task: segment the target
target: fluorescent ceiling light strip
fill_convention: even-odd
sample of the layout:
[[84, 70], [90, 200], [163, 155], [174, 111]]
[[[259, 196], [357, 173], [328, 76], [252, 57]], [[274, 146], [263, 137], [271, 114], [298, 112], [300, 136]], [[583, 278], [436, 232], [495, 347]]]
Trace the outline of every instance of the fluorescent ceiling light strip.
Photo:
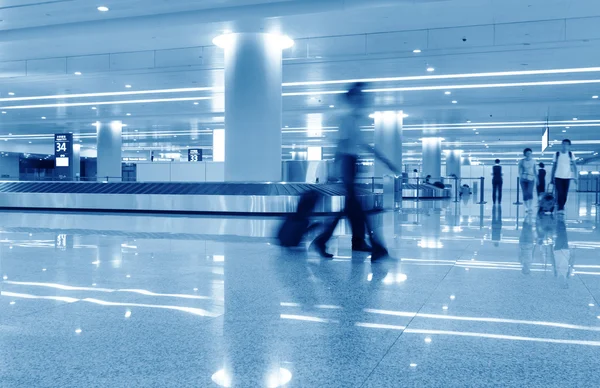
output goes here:
[[72, 94], [49, 95], [41, 96], [18, 97], [0, 98], [0, 102], [31, 101], [53, 99], [66, 99], [79, 98], [100, 97], [123, 96], [133, 95], [156, 94], [179, 93], [197, 92], [219, 90], [223, 90], [210, 87], [197, 87], [195, 88], [180, 88], [168, 89], [146, 90], [111, 92], [88, 93]]
[[32, 105], [8, 106], [4, 107], [0, 107], [0, 109], [5, 110], [30, 109], [39, 108], [48, 108], [71, 107], [106, 105], [128, 104], [147, 103], [173, 102], [190, 101], [210, 100], [213, 97], [183, 97], [181, 98], [148, 99], [134, 100], [108, 101], [96, 102], [63, 103]]
[[497, 88], [513, 87], [536, 86], [549, 86], [568, 85], [591, 84], [595, 84], [600, 83], [600, 80], [564, 80], [560, 81], [545, 81], [529, 82], [507, 83], [479, 84], [447, 85], [422, 86], [414, 87], [397, 87], [389, 88], [367, 89], [363, 92], [370, 93], [400, 91], [426, 91], [452, 89], [454, 90], [461, 89]]
[[[560, 120], [558, 121], [525, 121], [503, 122], [490, 122], [468, 123], [442, 123], [438, 124], [434, 123], [430, 124], [407, 124], [403, 125], [403, 128], [408, 127], [417, 127], [424, 126], [428, 127], [447, 126], [458, 126], [473, 127], [477, 128], [492, 125], [525, 125], [544, 124], [542, 125], [551, 124], [567, 124], [571, 125], [574, 124], [574, 120]], [[593, 120], [579, 120], [575, 122], [579, 123], [600, 123], [600, 120], [597, 119]]]
[[282, 96], [286, 97], [291, 96], [301, 96], [322, 95], [328, 95], [343, 94], [347, 92], [347, 90], [337, 90], [333, 91], [318, 91], [296, 92], [290, 92], [282, 93]]
[[339, 84], [349, 84], [359, 82], [371, 83], [382, 82], [412, 81], [421, 80], [463, 79], [468, 78], [496, 77], [537, 75], [564, 74], [577, 73], [581, 73], [600, 72], [600, 67], [590, 67], [586, 68], [573, 68], [561, 69], [539, 70], [515, 71], [495, 72], [473, 73], [459, 74], [437, 75], [410, 76], [396, 77], [372, 78], [338, 80], [322, 81], [311, 81], [289, 82], [281, 84], [283, 87], [302, 86], [334, 85]]
[[[472, 127], [417, 127], [403, 128], [403, 131], [424, 131], [433, 129], [440, 130], [472, 130]], [[476, 128], [477, 130], [494, 129], [507, 129], [530, 128], [540, 128], [540, 125], [499, 125], [497, 126], [480, 126]], [[570, 125], [571, 128], [578, 128], [576, 127], [584, 128], [588, 128], [599, 127], [600, 123], [588, 123], [590, 124], [576, 125]], [[549, 125], [550, 128], [563, 128], [564, 124], [562, 125]], [[374, 130], [367, 130], [364, 132], [370, 132]]]

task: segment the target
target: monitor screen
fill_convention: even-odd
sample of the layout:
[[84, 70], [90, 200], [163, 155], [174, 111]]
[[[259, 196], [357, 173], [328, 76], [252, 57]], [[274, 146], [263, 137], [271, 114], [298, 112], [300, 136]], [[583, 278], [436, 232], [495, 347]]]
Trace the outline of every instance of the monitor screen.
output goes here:
[[56, 160], [56, 167], [69, 167], [69, 158], [67, 157], [57, 157]]
[[544, 132], [543, 136], [542, 137], [542, 152], [544, 152], [549, 146], [549, 137], [550, 139], [549, 132], [549, 127], [547, 127]]

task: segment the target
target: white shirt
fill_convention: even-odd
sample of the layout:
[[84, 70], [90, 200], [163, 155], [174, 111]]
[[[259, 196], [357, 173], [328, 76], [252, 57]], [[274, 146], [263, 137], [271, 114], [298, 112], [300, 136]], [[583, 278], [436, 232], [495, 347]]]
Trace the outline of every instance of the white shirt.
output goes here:
[[554, 157], [554, 162], [556, 165], [555, 178], [564, 179], [573, 179], [572, 161], [576, 160], [575, 159], [575, 155], [571, 152], [571, 158], [568, 152], [564, 153], [560, 152], [557, 159], [556, 153]]

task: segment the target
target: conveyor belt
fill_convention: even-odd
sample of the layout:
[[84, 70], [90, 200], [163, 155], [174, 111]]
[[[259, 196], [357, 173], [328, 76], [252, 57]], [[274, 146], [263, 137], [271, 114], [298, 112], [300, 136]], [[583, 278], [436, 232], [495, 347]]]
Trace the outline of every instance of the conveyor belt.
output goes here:
[[[87, 182], [0, 182], [0, 208], [68, 209], [76, 210], [162, 212], [209, 213], [254, 213], [275, 214], [288, 213], [295, 210], [299, 196], [308, 190], [314, 190], [321, 194], [322, 200], [316, 212], [331, 213], [343, 209], [345, 191], [342, 184], [264, 183], [157, 183], [113, 182], [109, 183]], [[367, 190], [357, 189], [358, 196], [366, 210], [379, 210], [382, 205], [381, 195], [374, 194]]]

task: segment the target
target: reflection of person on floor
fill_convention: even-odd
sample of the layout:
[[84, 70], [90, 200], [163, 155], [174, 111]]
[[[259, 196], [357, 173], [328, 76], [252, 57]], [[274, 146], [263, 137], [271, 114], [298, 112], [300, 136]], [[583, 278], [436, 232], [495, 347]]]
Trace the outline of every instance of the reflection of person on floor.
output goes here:
[[519, 240], [519, 247], [520, 249], [519, 260], [522, 266], [522, 273], [526, 275], [530, 273], [530, 269], [533, 259], [534, 242], [533, 227], [531, 216], [526, 216], [523, 224]]
[[573, 262], [568, 239], [566, 225], [564, 220], [562, 217], [558, 219], [556, 229], [556, 237], [554, 247], [554, 273], [563, 288], [568, 288], [568, 279], [572, 271]]
[[[339, 128], [339, 137], [336, 154], [336, 163], [339, 167], [343, 183], [346, 191], [344, 212], [337, 217], [330, 225], [326, 226], [325, 231], [314, 241], [313, 246], [321, 256], [328, 258], [334, 256], [326, 251], [326, 244], [332, 236], [339, 221], [343, 215], [348, 217], [352, 231], [352, 249], [356, 251], [372, 252], [372, 261], [387, 256], [388, 252], [369, 224], [369, 222], [356, 193], [355, 184], [357, 169], [357, 163], [360, 152], [365, 150], [372, 153], [398, 175], [397, 170], [389, 161], [366, 141], [360, 128], [360, 120], [364, 114], [363, 110], [367, 105], [367, 93], [363, 93], [364, 83], [356, 83], [350, 89], [345, 96], [351, 111], [343, 120]], [[365, 242], [365, 227], [368, 229], [372, 247]]]
[[492, 233], [491, 231], [492, 237], [492, 241], [494, 242], [494, 246], [498, 247], [501, 240], [502, 232], [502, 207], [500, 206], [494, 205], [492, 211], [492, 227], [491, 225]]
[[550, 214], [539, 213], [536, 224], [537, 244], [539, 248], [545, 265], [550, 262], [553, 262], [553, 249], [551, 243], [553, 236], [555, 226], [555, 222], [554, 217]]

